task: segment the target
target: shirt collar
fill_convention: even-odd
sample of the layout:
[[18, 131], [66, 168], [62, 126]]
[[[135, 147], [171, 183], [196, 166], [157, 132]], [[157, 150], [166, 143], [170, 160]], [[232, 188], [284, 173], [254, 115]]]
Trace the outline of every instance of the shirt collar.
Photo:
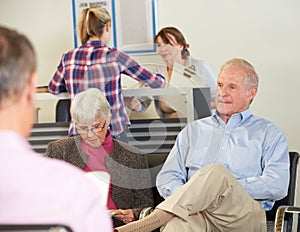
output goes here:
[[86, 44], [85, 42], [83, 46], [87, 46], [100, 47], [105, 47], [106, 46], [105, 43], [99, 40], [94, 40], [92, 41], [87, 41]]
[[[232, 115], [228, 121], [227, 125], [230, 121], [234, 120], [237, 121], [241, 124], [242, 124], [252, 115], [249, 108], [243, 111]], [[217, 115], [217, 111], [215, 111], [212, 116], [218, 123], [224, 123], [224, 121]]]

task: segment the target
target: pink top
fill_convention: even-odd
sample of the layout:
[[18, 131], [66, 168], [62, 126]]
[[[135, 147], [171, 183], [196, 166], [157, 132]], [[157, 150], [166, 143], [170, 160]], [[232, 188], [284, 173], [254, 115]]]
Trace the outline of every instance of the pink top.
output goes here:
[[56, 159], [49, 159], [44, 157], [40, 154], [34, 153], [25, 139], [14, 132], [10, 131], [0, 131], [0, 163], [2, 164], [0, 170], [0, 190], [1, 194], [0, 201], [0, 224], [7, 223], [17, 223], [21, 224], [34, 223], [57, 223], [69, 226], [74, 232], [89, 231], [112, 231], [112, 223], [105, 207], [101, 205], [101, 196], [92, 182], [84, 175], [82, 171], [70, 164]]
[[[81, 141], [81, 147], [84, 153], [88, 155], [88, 157], [86, 165], [83, 170], [87, 172], [94, 171], [103, 171], [109, 173], [106, 166], [104, 158], [109, 155], [113, 150], [114, 148], [114, 144], [110, 131], [108, 130], [105, 141], [103, 142], [101, 147], [94, 148]], [[112, 184], [110, 180], [108, 198], [107, 203], [107, 207], [109, 210], [112, 209], [117, 209], [117, 207], [112, 198]]]

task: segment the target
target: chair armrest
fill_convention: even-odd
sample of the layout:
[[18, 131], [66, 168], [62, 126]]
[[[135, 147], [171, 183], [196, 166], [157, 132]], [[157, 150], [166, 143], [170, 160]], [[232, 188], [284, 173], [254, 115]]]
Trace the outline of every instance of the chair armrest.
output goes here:
[[276, 212], [275, 222], [275, 226], [274, 231], [276, 232], [283, 231], [284, 219], [285, 213], [295, 213], [300, 214], [300, 207], [292, 206], [279, 206]]
[[71, 228], [67, 226], [63, 225], [55, 224], [1, 224], [0, 227], [0, 231], [7, 232], [11, 231], [14, 232], [30, 232], [34, 231], [39, 232], [72, 232]]
[[139, 220], [142, 219], [152, 213], [154, 209], [154, 207], [145, 207], [147, 208], [143, 208], [140, 213], [139, 216]]

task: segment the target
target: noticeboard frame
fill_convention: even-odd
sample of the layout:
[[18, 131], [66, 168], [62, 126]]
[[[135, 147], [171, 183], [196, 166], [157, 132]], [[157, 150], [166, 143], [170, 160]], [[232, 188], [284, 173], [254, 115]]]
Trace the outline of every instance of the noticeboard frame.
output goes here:
[[[105, 8], [110, 13], [112, 20], [112, 33], [109, 47], [114, 47], [128, 54], [141, 54], [156, 53], [157, 51], [156, 47], [153, 41], [157, 32], [157, 0], [143, 0], [145, 1], [135, 0], [72, 0], [73, 33], [74, 41], [74, 47], [79, 47], [79, 37], [77, 29], [77, 23], [82, 9], [89, 7], [92, 5], [99, 5]], [[143, 21], [146, 28], [141, 35], [141, 30], [136, 29], [134, 34], [129, 31], [134, 29], [134, 27], [139, 26], [144, 27], [138, 23]], [[131, 4], [127, 4], [128, 1], [137, 1], [135, 2], [144, 4], [133, 8]], [[144, 10], [144, 12], [135, 12], [133, 11]], [[141, 36], [143, 41], [138, 41]], [[126, 14], [129, 10], [132, 14]], [[138, 20], [137, 17], [144, 17]], [[126, 39], [126, 34], [127, 36], [127, 42]], [[132, 40], [132, 43], [129, 41]], [[125, 20], [123, 20], [125, 16]], [[125, 30], [121, 30], [125, 28]]]

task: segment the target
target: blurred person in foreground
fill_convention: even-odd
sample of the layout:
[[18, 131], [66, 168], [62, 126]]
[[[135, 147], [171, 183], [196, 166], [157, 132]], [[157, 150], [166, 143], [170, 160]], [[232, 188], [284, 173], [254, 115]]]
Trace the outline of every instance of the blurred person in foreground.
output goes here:
[[153, 207], [153, 196], [151, 188], [151, 178], [146, 155], [132, 145], [123, 142], [112, 138], [112, 134], [109, 129], [111, 117], [110, 106], [104, 94], [99, 89], [91, 88], [75, 95], [71, 107], [71, 113], [76, 129], [77, 135], [65, 138], [49, 143], [46, 152], [46, 156], [66, 161], [74, 165], [88, 173], [101, 171], [110, 174], [109, 189], [107, 204], [107, 208], [114, 213], [113, 218], [114, 226], [122, 225], [137, 220], [142, 209], [146, 207]]
[[[78, 25], [79, 29], [80, 38], [82, 45], [64, 54], [48, 87], [51, 93], [56, 94], [66, 91], [70, 94], [71, 104], [73, 99], [76, 94], [89, 88], [97, 88], [105, 94], [111, 107], [112, 119], [111, 118], [110, 128], [113, 137], [125, 142], [129, 142], [125, 131], [130, 124], [129, 118], [126, 112], [122, 93], [121, 78], [122, 73], [136, 80], [144, 83], [153, 88], [157, 88], [164, 87], [165, 83], [165, 79], [162, 75], [152, 73], [142, 67], [128, 55], [115, 48], [107, 47], [111, 37], [111, 15], [103, 8], [98, 6], [84, 9], [82, 11]], [[75, 128], [71, 121], [69, 135], [73, 135]]]
[[142, 220], [114, 230], [122, 232], [127, 231], [150, 231], [161, 226], [163, 231], [245, 231], [266, 232], [266, 217], [265, 212], [272, 208], [275, 201], [281, 199], [287, 195], [289, 180], [289, 156], [287, 142], [285, 136], [276, 125], [265, 119], [251, 114], [249, 107], [258, 90], [258, 77], [252, 65], [243, 59], [231, 59], [222, 66], [217, 82], [216, 101], [216, 111], [212, 116], [195, 121], [186, 126], [179, 134], [175, 144], [156, 179], [159, 192], [165, 199], [150, 215]]
[[23, 35], [6, 27], [0, 26], [0, 148], [0, 161], [2, 165], [0, 172], [0, 224], [60, 224], [68, 226], [75, 232], [100, 230], [105, 231], [112, 231], [112, 223], [107, 213], [106, 208], [101, 201], [102, 196], [92, 182], [85, 177], [83, 172], [64, 162], [43, 157], [42, 155], [34, 152], [27, 141], [33, 122], [35, 95], [35, 90], [37, 78], [36, 55], [33, 47], [29, 40]]

